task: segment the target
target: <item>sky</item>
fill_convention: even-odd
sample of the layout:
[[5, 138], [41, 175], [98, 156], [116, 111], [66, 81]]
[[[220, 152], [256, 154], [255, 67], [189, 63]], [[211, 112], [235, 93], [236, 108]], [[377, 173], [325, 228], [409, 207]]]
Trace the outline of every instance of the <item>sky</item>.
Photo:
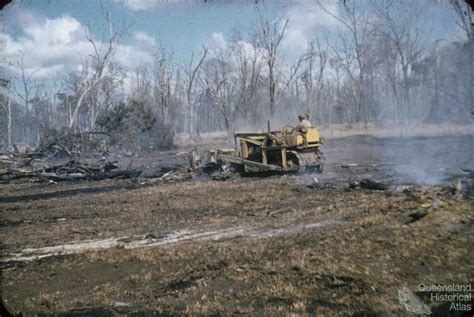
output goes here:
[[[205, 3], [197, 0], [56, 0], [15, 0], [0, 12], [0, 56], [12, 60], [22, 56], [26, 68], [35, 78], [47, 80], [58, 76], [66, 71], [79, 71], [83, 57], [91, 52], [91, 45], [86, 40], [84, 35], [89, 26], [94, 38], [99, 41], [106, 28], [104, 14], [109, 11], [116, 28], [127, 26], [127, 31], [117, 48], [114, 59], [132, 74], [138, 66], [152, 62], [152, 54], [161, 48], [173, 53], [176, 61], [182, 63], [189, 60], [192, 53], [198, 54], [203, 45], [220, 45], [225, 46], [233, 29], [238, 29], [245, 32], [261, 13], [271, 21], [289, 19], [289, 26], [280, 51], [287, 59], [294, 59], [304, 51], [307, 41], [325, 32], [335, 38], [339, 22], [330, 16], [320, 11], [314, 0], [284, 1], [262, 1], [258, 4], [253, 1], [240, 0], [240, 1], [209, 0]], [[455, 22], [455, 17], [447, 4], [436, 4], [432, 3], [430, 10], [425, 37], [454, 39], [459, 32]], [[323, 1], [326, 8], [336, 16], [340, 14], [337, 1]]]

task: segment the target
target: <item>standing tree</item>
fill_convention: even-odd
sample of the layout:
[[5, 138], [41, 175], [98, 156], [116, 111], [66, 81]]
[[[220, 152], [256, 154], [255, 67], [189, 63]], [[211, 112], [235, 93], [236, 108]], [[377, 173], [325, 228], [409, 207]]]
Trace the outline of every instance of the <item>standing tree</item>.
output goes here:
[[116, 48], [117, 43], [123, 34], [123, 31], [113, 31], [112, 24], [109, 14], [107, 16], [107, 20], [109, 27], [109, 36], [107, 40], [99, 42], [94, 40], [89, 28], [87, 30], [85, 37], [90, 44], [93, 52], [89, 56], [82, 64], [82, 70], [80, 74], [72, 76], [73, 81], [72, 84], [77, 95], [76, 102], [69, 124], [69, 128], [73, 129], [77, 129], [78, 119], [79, 114], [84, 104], [83, 102], [86, 95], [94, 89], [97, 89], [99, 84], [107, 77], [112, 58]]
[[15, 64], [18, 69], [19, 74], [18, 75], [17, 85], [15, 85], [14, 89], [17, 95], [23, 103], [25, 110], [25, 117], [24, 119], [26, 124], [23, 127], [23, 133], [27, 140], [30, 141], [31, 134], [31, 130], [30, 105], [31, 97], [36, 85], [36, 83], [33, 77], [40, 69], [29, 71], [25, 64], [25, 57], [26, 53], [22, 51], [19, 51], [19, 54], [15, 61]]
[[237, 96], [238, 94], [236, 109], [244, 119], [249, 119], [252, 124], [256, 124], [259, 111], [257, 101], [257, 96], [261, 81], [261, 73], [263, 65], [263, 57], [260, 51], [256, 49], [249, 43], [242, 40], [238, 39], [230, 44], [230, 50], [235, 64], [237, 81]]
[[[354, 80], [357, 87], [357, 106], [356, 121], [364, 120], [366, 132], [368, 131], [367, 122], [368, 124], [368, 106], [366, 100], [367, 73], [366, 72], [368, 64], [372, 61], [366, 57], [371, 48], [368, 44], [373, 34], [377, 27], [372, 15], [367, 13], [365, 9], [358, 8], [355, 1], [342, 2], [341, 10], [344, 16], [339, 16], [328, 10], [319, 2], [319, 6], [322, 10], [335, 19], [345, 28], [349, 35], [347, 38], [341, 33], [340, 38], [343, 50], [333, 48], [340, 59], [341, 50], [346, 56], [346, 63], [343, 64], [350, 78]], [[351, 69], [353, 61], [356, 68], [356, 73]]]
[[[305, 94], [305, 105], [306, 111], [312, 119], [313, 115], [313, 105], [314, 95], [316, 92], [316, 103], [318, 111], [318, 119], [320, 123], [322, 120], [322, 106], [320, 99], [325, 68], [327, 63], [327, 50], [322, 50], [319, 40], [316, 41], [318, 51], [315, 50], [314, 43], [313, 41], [309, 41], [307, 47], [306, 56], [302, 78]], [[317, 63], [318, 67], [316, 70], [316, 64]]]
[[381, 21], [378, 31], [383, 37], [389, 39], [393, 45], [392, 47], [395, 51], [399, 66], [401, 70], [403, 86], [402, 85], [403, 95], [403, 104], [398, 106], [403, 108], [397, 112], [403, 112], [403, 120], [411, 117], [409, 112], [411, 104], [410, 87], [411, 68], [418, 60], [422, 53], [420, 34], [417, 24], [420, 17], [424, 9], [424, 5], [416, 3], [408, 7], [403, 2], [399, 2], [395, 5], [390, 3], [377, 6], [376, 11]]
[[277, 85], [276, 64], [278, 56], [278, 48], [283, 38], [288, 25], [289, 20], [287, 18], [282, 26], [278, 21], [269, 21], [260, 16], [260, 21], [255, 36], [257, 47], [263, 48], [265, 53], [264, 56], [268, 69], [268, 81], [269, 103], [270, 114], [273, 116], [275, 112], [275, 108], [277, 91]]
[[459, 19], [457, 22], [458, 26], [466, 33], [467, 40], [473, 40], [474, 38], [473, 30], [474, 26], [474, 22], [472, 19], [472, 2], [470, 5], [464, 0], [451, 0], [450, 3], [453, 8]]
[[12, 141], [12, 117], [11, 96], [11, 84], [12, 84], [11, 80], [0, 78], [0, 86], [7, 89], [6, 106], [4, 103], [4, 107], [6, 114], [7, 112], [7, 143], [8, 149], [11, 149], [13, 144]]
[[206, 92], [221, 115], [222, 115], [227, 133], [230, 135], [233, 131], [234, 120], [236, 107], [233, 101], [233, 97], [235, 93], [235, 88], [237, 81], [234, 77], [233, 70], [230, 61], [230, 53], [225, 51], [224, 49], [219, 49], [214, 53], [215, 58], [206, 63], [203, 68], [204, 72], [203, 84]]
[[154, 89], [153, 94], [155, 102], [158, 108], [158, 114], [160, 118], [164, 125], [169, 125], [170, 121], [172, 98], [172, 85], [173, 77], [172, 56], [161, 50], [158, 55], [155, 56], [153, 73], [154, 77]]
[[185, 70], [185, 76], [183, 80], [183, 83], [185, 87], [185, 93], [187, 116], [187, 125], [186, 130], [190, 135], [191, 139], [195, 139], [199, 137], [197, 110], [197, 92], [199, 72], [202, 64], [208, 53], [208, 48], [203, 47], [202, 53], [197, 65], [194, 66], [194, 53], [191, 57], [191, 59]]
[[88, 121], [88, 126], [89, 130], [94, 130], [96, 126], [96, 122], [98, 118], [103, 112], [107, 112], [115, 102], [117, 92], [123, 81], [124, 75], [120, 68], [112, 63], [110, 63], [108, 72], [101, 81], [91, 88], [87, 98], [90, 106]]

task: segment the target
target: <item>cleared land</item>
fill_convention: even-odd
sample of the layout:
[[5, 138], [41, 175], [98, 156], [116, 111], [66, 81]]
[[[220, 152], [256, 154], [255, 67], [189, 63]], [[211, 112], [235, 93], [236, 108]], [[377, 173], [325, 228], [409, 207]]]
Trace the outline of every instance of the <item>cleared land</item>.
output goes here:
[[[143, 184], [139, 181], [113, 180], [54, 184], [24, 183], [1, 185], [0, 203], [2, 254], [2, 299], [12, 313], [97, 315], [130, 314], [281, 314], [368, 315], [407, 314], [398, 301], [398, 290], [405, 285], [417, 292], [418, 284], [465, 284], [474, 281], [474, 249], [471, 236], [474, 231], [472, 162], [474, 143], [472, 135], [459, 136], [378, 139], [373, 137], [361, 136], [329, 140], [324, 146], [328, 166], [324, 174], [279, 175], [264, 178], [244, 177], [222, 182], [201, 179], [183, 182]], [[178, 154], [184, 149], [139, 158], [135, 163], [152, 167], [166, 164], [185, 164], [186, 157]], [[387, 190], [377, 191], [354, 187], [352, 182], [368, 178], [390, 185]], [[418, 293], [436, 315], [445, 316], [450, 306], [444, 302], [432, 302], [427, 293]]]

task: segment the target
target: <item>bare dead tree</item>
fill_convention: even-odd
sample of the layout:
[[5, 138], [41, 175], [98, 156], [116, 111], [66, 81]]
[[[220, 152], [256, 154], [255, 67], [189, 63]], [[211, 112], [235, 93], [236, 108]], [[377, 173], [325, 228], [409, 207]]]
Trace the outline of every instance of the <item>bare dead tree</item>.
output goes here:
[[77, 129], [77, 122], [79, 113], [82, 108], [84, 99], [88, 93], [102, 81], [106, 77], [108, 69], [107, 69], [111, 62], [118, 41], [121, 36], [123, 31], [114, 31], [112, 28], [112, 23], [108, 14], [107, 16], [107, 23], [109, 26], [109, 35], [108, 40], [104, 42], [100, 42], [94, 39], [89, 29], [87, 29], [85, 36], [93, 51], [83, 63], [82, 67], [82, 71], [80, 75], [76, 77], [79, 82], [75, 84], [77, 95], [77, 100], [69, 124], [69, 128], [73, 129]]
[[301, 78], [303, 83], [305, 94], [305, 101], [306, 111], [312, 119], [312, 103], [314, 86], [313, 75], [316, 59], [316, 53], [314, 49], [314, 42], [309, 40], [307, 47], [307, 58], [304, 67], [302, 78]]
[[230, 135], [233, 131], [234, 120], [236, 107], [232, 100], [235, 93], [235, 88], [237, 81], [233, 73], [231, 62], [230, 53], [223, 49], [216, 49], [214, 53], [215, 58], [204, 65], [203, 69], [204, 73], [203, 80], [203, 85], [208, 95], [219, 112], [222, 115], [227, 133]]
[[96, 121], [101, 114], [107, 112], [112, 106], [116, 97], [118, 88], [120, 87], [124, 79], [124, 75], [120, 68], [112, 63], [111, 62], [108, 68], [108, 72], [101, 81], [91, 88], [89, 94], [87, 94], [90, 107], [89, 116], [88, 118], [89, 130], [94, 130], [96, 126]]
[[[282, 51], [289, 26], [289, 20], [268, 21], [261, 18], [245, 34], [226, 43], [226, 49], [210, 59], [206, 48], [180, 67], [173, 63], [171, 54], [157, 53], [152, 67], [137, 69], [136, 76], [132, 75], [134, 85], [131, 98], [142, 100], [150, 119], [159, 119], [161, 126], [171, 126], [178, 131], [188, 131], [194, 139], [204, 129], [223, 126], [230, 133], [238, 120], [257, 125], [263, 113], [279, 114], [286, 110], [302, 109], [320, 123], [347, 122], [359, 122], [378, 121], [392, 118], [397, 122], [403, 122], [404, 118], [420, 119], [429, 115], [443, 119], [451, 114], [461, 116], [466, 107], [472, 107], [472, 77], [466, 73], [471, 69], [468, 59], [472, 59], [472, 41], [446, 40], [435, 53], [429, 51], [431, 45], [421, 31], [424, 21], [418, 18], [418, 13], [424, 9], [423, 16], [429, 16], [430, 6], [423, 7], [419, 1], [372, 1], [362, 4], [356, 1], [339, 1], [337, 14], [324, 3], [319, 6], [337, 21], [337, 38], [331, 37], [320, 43], [316, 38], [308, 44], [307, 51], [295, 59], [284, 58]], [[82, 55], [82, 69], [66, 78], [70, 91], [61, 90], [62, 97], [53, 100], [50, 87], [43, 88], [45, 92], [35, 97], [34, 76], [28, 62], [19, 61], [15, 67], [18, 71], [14, 88], [20, 104], [18, 110], [13, 98], [10, 112], [4, 97], [3, 133], [6, 137], [8, 113], [13, 113], [13, 142], [18, 137], [14, 134], [20, 129], [14, 122], [25, 118], [23, 108], [38, 122], [51, 117], [51, 126], [60, 122], [74, 129], [93, 129], [97, 118], [127, 98], [119, 89], [124, 76], [112, 61], [121, 35], [109, 28], [100, 39], [92, 36], [89, 30], [85, 35], [91, 55]], [[460, 0], [452, 0], [451, 6], [459, 16], [458, 23], [468, 36], [472, 36], [467, 6]], [[172, 114], [179, 106], [184, 120], [175, 120]], [[135, 104], [126, 100], [123, 104], [134, 108]], [[0, 70], [6, 56], [0, 56]], [[31, 110], [37, 106], [41, 113]], [[330, 59], [331, 71], [327, 69]], [[206, 111], [204, 116], [197, 111]]]
[[[12, 77], [8, 73], [9, 68], [13, 66], [13, 64], [8, 56], [2, 54], [0, 57], [0, 88], [6, 89], [6, 102], [4, 96], [2, 96], [2, 106], [7, 116], [7, 148], [10, 149], [12, 148], [12, 118], [11, 95], [11, 89], [12, 83], [10, 79]], [[2, 32], [5, 32], [6, 25], [3, 25]], [[2, 137], [0, 142], [3, 143]]]
[[284, 100], [281, 105], [284, 112], [280, 112], [280, 114], [286, 114], [287, 117], [296, 110], [299, 110], [301, 107], [300, 102], [300, 80], [303, 76], [302, 67], [304, 63], [308, 57], [306, 53], [305, 53], [298, 57], [295, 63], [281, 67], [280, 72], [279, 78], [280, 82], [280, 87], [277, 92], [277, 100]]
[[345, 112], [346, 114], [345, 118], [350, 122], [359, 121], [360, 117], [360, 108], [357, 107], [358, 101], [358, 80], [356, 72], [356, 68], [354, 65], [355, 61], [355, 57], [353, 53], [353, 46], [351, 42], [342, 32], [338, 33], [340, 41], [339, 45], [326, 40], [327, 44], [331, 49], [335, 57], [334, 57], [337, 62], [338, 67], [343, 70], [343, 74], [338, 78], [342, 78], [345, 82], [346, 86], [342, 90], [346, 92], [345, 102], [348, 107]]
[[7, 104], [8, 118], [7, 130], [8, 144], [7, 142], [9, 150], [12, 146], [12, 116], [11, 97], [11, 81], [8, 86]]
[[21, 134], [29, 140], [31, 130], [30, 121], [30, 102], [32, 94], [37, 84], [33, 76], [41, 70], [39, 69], [29, 70], [25, 64], [25, 57], [30, 53], [26, 53], [18, 49], [18, 54], [15, 58], [13, 63], [17, 71], [15, 83], [13, 85], [13, 89], [15, 93], [19, 98], [22, 102], [25, 110], [25, 125], [23, 125]]
[[473, 32], [474, 22], [472, 19], [472, 10], [468, 3], [464, 0], [451, 0], [450, 3], [452, 7], [459, 19], [456, 23], [466, 34], [467, 40], [473, 40], [474, 36]]
[[[311, 117], [313, 116], [313, 104], [314, 96], [316, 93], [316, 103], [318, 111], [318, 118], [321, 123], [322, 119], [322, 106], [320, 99], [324, 74], [327, 62], [327, 49], [322, 49], [318, 38], [316, 41], [317, 45], [317, 51], [315, 50], [314, 41], [309, 41], [305, 55], [303, 73], [301, 77], [305, 92], [305, 105], [307, 114]], [[318, 67], [316, 70], [316, 62]]]
[[25, 107], [26, 115], [28, 118], [29, 110], [29, 105], [31, 97], [32, 92], [35, 86], [35, 81], [33, 77], [36, 73], [38, 73], [40, 69], [32, 70], [33, 71], [28, 71], [25, 65], [25, 57], [26, 53], [19, 50], [19, 54], [15, 60], [15, 64], [19, 70], [18, 79], [19, 87], [15, 86], [14, 89], [17, 95], [23, 102]]
[[289, 70], [283, 75], [285, 75], [283, 88], [282, 90], [289, 89], [293, 89], [289, 87], [291, 87], [295, 84], [301, 75], [300, 73], [300, 69], [305, 60], [308, 58], [306, 54], [303, 54], [297, 61], [294, 65], [290, 66]]
[[262, 80], [261, 75], [263, 64], [263, 56], [259, 51], [248, 42], [240, 40], [235, 40], [230, 46], [230, 50], [235, 64], [238, 85], [237, 90], [238, 98], [236, 109], [236, 111], [239, 111], [242, 117], [250, 119], [253, 124], [255, 124], [257, 119], [259, 110], [255, 100]]
[[[343, 121], [342, 120], [341, 114], [342, 116], [341, 94], [341, 62], [337, 57], [333, 57], [329, 59], [329, 64], [334, 70], [336, 82], [335, 93], [336, 94], [335, 99], [335, 103], [334, 101], [336, 111], [339, 113], [339, 122]], [[333, 122], [333, 120], [332, 111], [333, 107], [331, 105], [330, 109], [329, 118], [329, 122], [330, 126]], [[332, 134], [332, 129], [331, 132]]]
[[[186, 111], [185, 104], [185, 96], [184, 81], [182, 78], [182, 70], [180, 67], [176, 67], [175, 72], [175, 79], [174, 83], [172, 99], [176, 104], [176, 112], [181, 111]], [[182, 121], [175, 120], [171, 123], [176, 130], [185, 132], [187, 128], [187, 115], [184, 115]]]
[[[420, 32], [416, 24], [418, 18], [424, 9], [424, 6], [419, 4], [410, 5], [410, 12], [412, 16], [408, 16], [404, 18], [394, 16], [394, 12], [400, 12], [400, 8], [394, 8], [394, 5], [385, 5], [377, 6], [376, 10], [381, 22], [381, 26], [377, 30], [382, 36], [389, 39], [393, 43], [393, 47], [397, 55], [398, 63], [402, 72], [403, 86], [403, 107], [402, 111], [405, 119], [409, 117], [408, 112], [411, 104], [410, 91], [410, 71], [413, 64], [417, 62], [423, 52], [421, 44]], [[415, 19], [411, 17], [418, 17]]]
[[158, 111], [162, 121], [164, 125], [169, 125], [169, 117], [171, 109], [172, 99], [172, 85], [173, 75], [174, 71], [172, 65], [172, 55], [167, 54], [164, 50], [160, 50], [159, 54], [156, 55], [154, 61], [154, 68], [153, 72], [154, 78], [154, 97], [155, 103], [158, 107]]
[[[366, 65], [370, 60], [365, 58], [369, 48], [367, 44], [370, 40], [370, 36], [375, 32], [377, 25], [373, 23], [371, 15], [365, 14], [364, 10], [359, 10], [355, 1], [351, 1], [342, 3], [342, 8], [343, 18], [326, 9], [324, 5], [319, 2], [318, 4], [321, 9], [340, 23], [346, 30], [349, 33], [350, 39], [346, 39], [340, 32], [340, 37], [346, 56], [354, 55], [353, 60], [357, 69], [356, 75], [351, 69], [353, 64], [343, 63], [348, 75], [357, 83], [358, 89], [358, 109], [357, 113], [362, 115], [366, 131], [368, 131], [368, 112], [365, 93], [366, 93]], [[335, 50], [340, 56], [340, 50]], [[348, 49], [353, 50], [350, 53]], [[358, 114], [358, 120], [361, 120]]]
[[187, 113], [188, 117], [186, 130], [190, 134], [191, 138], [195, 139], [200, 136], [199, 133], [197, 119], [197, 98], [198, 78], [200, 69], [202, 64], [208, 53], [208, 47], [203, 47], [200, 58], [197, 64], [194, 67], [194, 55], [192, 55], [191, 59], [185, 70], [185, 76], [183, 80], [183, 83], [185, 87], [185, 97], [186, 101]]
[[[391, 104], [392, 106], [390, 110], [392, 118], [394, 119], [397, 124], [399, 123], [401, 103], [399, 89], [398, 84], [399, 78], [398, 55], [396, 51], [393, 46], [393, 41], [385, 37], [386, 38], [381, 38], [379, 42], [380, 46], [380, 54], [383, 56], [384, 62], [382, 66], [382, 72], [386, 80], [389, 84], [394, 100]], [[381, 115], [382, 116], [385, 111], [383, 111]]]
[[6, 106], [4, 103], [4, 109], [7, 114], [7, 149], [11, 149], [13, 144], [12, 141], [12, 116], [11, 97], [11, 93], [12, 81], [8, 79], [2, 78], [0, 78], [0, 87], [6, 88], [7, 89]]
[[276, 68], [276, 64], [278, 57], [278, 48], [283, 38], [288, 25], [289, 20], [287, 18], [282, 26], [276, 21], [271, 22], [264, 18], [260, 17], [257, 33], [255, 35], [255, 39], [257, 43], [257, 46], [263, 48], [265, 52], [264, 58], [265, 58], [268, 69], [268, 81], [269, 103], [270, 114], [274, 116], [275, 109], [277, 90]]

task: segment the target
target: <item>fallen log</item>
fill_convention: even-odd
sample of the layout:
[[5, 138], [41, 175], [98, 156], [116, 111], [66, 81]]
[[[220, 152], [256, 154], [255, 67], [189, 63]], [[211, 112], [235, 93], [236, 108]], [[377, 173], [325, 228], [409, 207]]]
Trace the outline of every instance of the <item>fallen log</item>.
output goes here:
[[130, 170], [124, 170], [114, 171], [102, 174], [92, 174], [87, 176], [86, 178], [92, 180], [114, 179], [117, 178], [137, 178], [142, 172], [143, 171], [137, 169], [134, 169]]
[[47, 180], [59, 181], [76, 180], [82, 179], [86, 178], [86, 175], [81, 173], [80, 173], [60, 174], [43, 172], [39, 174], [40, 179]]
[[389, 187], [387, 185], [380, 182], [369, 179], [364, 179], [359, 183], [361, 188], [369, 189], [374, 190], [385, 190]]
[[10, 168], [8, 169], [4, 169], [0, 170], [0, 179], [1, 183], [7, 183], [13, 180], [15, 180], [27, 178], [33, 178], [37, 177], [37, 173], [35, 171], [22, 169], [14, 169]]
[[44, 167], [40, 169], [35, 169], [31, 167], [29, 169], [21, 168], [17, 168], [12, 166], [0, 170], [0, 181], [3, 183], [7, 183], [13, 180], [24, 178], [37, 178], [44, 181], [52, 181], [56, 182], [61, 181], [92, 180], [99, 180], [117, 178], [136, 178], [143, 172], [137, 169], [119, 170], [118, 162], [113, 162], [102, 160], [91, 164], [78, 162], [79, 161], [71, 160], [64, 164], [60, 164], [48, 167]]
[[160, 177], [157, 179], [162, 180], [164, 179], [175, 172], [175, 170], [172, 170], [164, 174]]
[[340, 166], [343, 168], [358, 167], [359, 165], [360, 164], [350, 163], [348, 164], [344, 164]]

